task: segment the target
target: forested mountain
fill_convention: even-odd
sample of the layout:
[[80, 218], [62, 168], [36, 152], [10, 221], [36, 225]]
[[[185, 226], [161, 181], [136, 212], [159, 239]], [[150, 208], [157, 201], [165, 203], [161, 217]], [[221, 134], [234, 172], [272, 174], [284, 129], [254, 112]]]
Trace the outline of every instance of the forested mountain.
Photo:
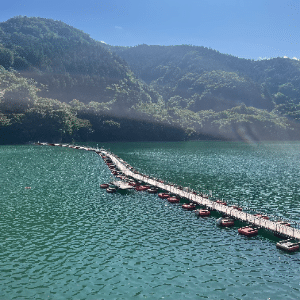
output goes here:
[[162, 94], [166, 102], [190, 109], [195, 112], [210, 109], [217, 111], [229, 109], [242, 104], [271, 111], [275, 107], [279, 109], [283, 104], [289, 112], [293, 110], [299, 105], [300, 97], [300, 61], [283, 58], [276, 58], [268, 60], [257, 61], [238, 58], [230, 55], [222, 54], [217, 51], [203, 47], [185, 45], [177, 46], [156, 46], [141, 45], [133, 47], [117, 47], [107, 46], [113, 51], [127, 61], [133, 71], [137, 76]]
[[47, 89], [42, 89], [40, 96], [54, 98], [64, 102], [68, 102], [77, 99], [85, 104], [92, 101], [101, 102], [107, 102], [112, 101], [117, 102], [117, 108], [124, 104], [124, 100], [118, 91], [121, 85], [123, 90], [128, 92], [131, 96], [126, 98], [126, 106], [135, 104], [141, 98], [147, 99], [148, 93], [142, 89], [147, 87], [137, 81], [125, 62], [118, 56], [105, 49], [102, 43], [95, 41], [86, 34], [62, 22], [48, 19], [38, 18], [16, 17], [0, 24], [0, 64], [7, 69], [11, 67], [19, 72], [25, 77], [34, 79], [40, 84], [46, 85]]
[[34, 81], [23, 77], [14, 71], [9, 71], [0, 66], [0, 144], [25, 143], [30, 141], [69, 142], [73, 140], [80, 141], [131, 141], [148, 140], [152, 141], [161, 140], [183, 140], [185, 137], [185, 131], [177, 126], [173, 126], [166, 124], [162, 125], [147, 118], [142, 119], [117, 116], [111, 111], [108, 104], [93, 102], [85, 104], [75, 99], [69, 103], [61, 102], [55, 99], [39, 97], [39, 89]]
[[258, 61], [247, 60], [223, 54], [211, 49], [186, 45], [178, 46], [157, 46], [115, 47], [93, 40], [87, 34], [60, 21], [38, 18], [16, 17], [0, 24], [0, 87], [0, 143], [14, 143], [38, 140], [58, 141], [85, 140], [103, 141], [114, 140], [174, 140], [197, 139], [255, 140], [278, 139], [299, 139], [298, 121], [300, 114], [300, 63], [295, 60], [280, 58], [270, 60]]

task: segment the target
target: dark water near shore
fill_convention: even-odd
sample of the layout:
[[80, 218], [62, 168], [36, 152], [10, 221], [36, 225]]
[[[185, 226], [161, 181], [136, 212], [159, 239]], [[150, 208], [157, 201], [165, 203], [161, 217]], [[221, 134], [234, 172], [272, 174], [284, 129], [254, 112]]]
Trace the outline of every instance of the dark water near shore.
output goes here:
[[[0, 299], [217, 299], [300, 299], [300, 278], [298, 272], [300, 265], [300, 253], [288, 254], [276, 249], [275, 245], [278, 240], [265, 232], [254, 238], [248, 239], [237, 234], [237, 226], [230, 229], [220, 229], [215, 225], [216, 217], [200, 219], [190, 212], [183, 211], [179, 205], [170, 204], [154, 195], [138, 192], [126, 195], [108, 194], [99, 188], [99, 184], [110, 181], [110, 172], [102, 160], [94, 153], [66, 148], [37, 146], [0, 146], [1, 157], [0, 254], [1, 269], [0, 278]], [[224, 198], [228, 201], [299, 222], [300, 218], [300, 143], [276, 143], [254, 144], [215, 142], [183, 142], [179, 143], [124, 143], [102, 144], [142, 172], [205, 192], [212, 191], [215, 196]]]

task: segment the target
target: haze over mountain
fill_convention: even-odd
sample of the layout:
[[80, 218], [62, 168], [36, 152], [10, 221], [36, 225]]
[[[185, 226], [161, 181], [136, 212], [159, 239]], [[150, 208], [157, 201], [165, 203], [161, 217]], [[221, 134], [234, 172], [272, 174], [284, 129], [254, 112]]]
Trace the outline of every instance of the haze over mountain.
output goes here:
[[298, 126], [300, 107], [300, 61], [285, 58], [257, 61], [236, 58], [208, 48], [185, 45], [177, 46], [153, 46], [141, 45], [134, 47], [114, 47], [91, 39], [89, 35], [62, 22], [39, 18], [16, 17], [0, 24], [0, 63], [3, 67], [0, 74], [1, 142], [23, 142], [43, 139], [68, 141], [72, 139], [83, 140], [178, 140], [194, 138], [204, 138], [256, 140], [275, 139], [299, 139]]

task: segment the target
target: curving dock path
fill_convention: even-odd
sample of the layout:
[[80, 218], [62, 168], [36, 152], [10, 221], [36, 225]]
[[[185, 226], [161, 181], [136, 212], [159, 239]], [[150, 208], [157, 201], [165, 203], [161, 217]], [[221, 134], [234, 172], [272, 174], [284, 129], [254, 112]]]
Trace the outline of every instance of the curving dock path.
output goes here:
[[116, 166], [124, 175], [144, 182], [150, 185], [187, 199], [190, 201], [203, 206], [211, 210], [215, 210], [230, 217], [249, 223], [251, 225], [268, 230], [280, 235], [295, 239], [300, 241], [300, 231], [299, 229], [281, 224], [275, 221], [265, 219], [246, 212], [241, 211], [233, 207], [227, 206], [211, 200], [206, 197], [199, 194], [181, 189], [174, 185], [166, 183], [154, 178], [150, 178], [149, 176], [133, 171], [133, 168], [120, 158], [105, 149], [99, 149], [80, 146], [56, 144], [38, 143], [40, 145], [60, 146], [83, 150], [92, 151], [101, 156], [104, 155], [110, 158]]

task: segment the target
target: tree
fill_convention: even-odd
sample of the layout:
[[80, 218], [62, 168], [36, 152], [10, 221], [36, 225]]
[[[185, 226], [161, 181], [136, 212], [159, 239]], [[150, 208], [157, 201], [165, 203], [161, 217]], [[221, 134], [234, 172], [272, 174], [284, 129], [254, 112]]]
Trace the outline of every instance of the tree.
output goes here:
[[0, 65], [1, 65], [6, 69], [10, 68], [13, 64], [14, 62], [14, 55], [12, 51], [3, 47], [0, 46]]

